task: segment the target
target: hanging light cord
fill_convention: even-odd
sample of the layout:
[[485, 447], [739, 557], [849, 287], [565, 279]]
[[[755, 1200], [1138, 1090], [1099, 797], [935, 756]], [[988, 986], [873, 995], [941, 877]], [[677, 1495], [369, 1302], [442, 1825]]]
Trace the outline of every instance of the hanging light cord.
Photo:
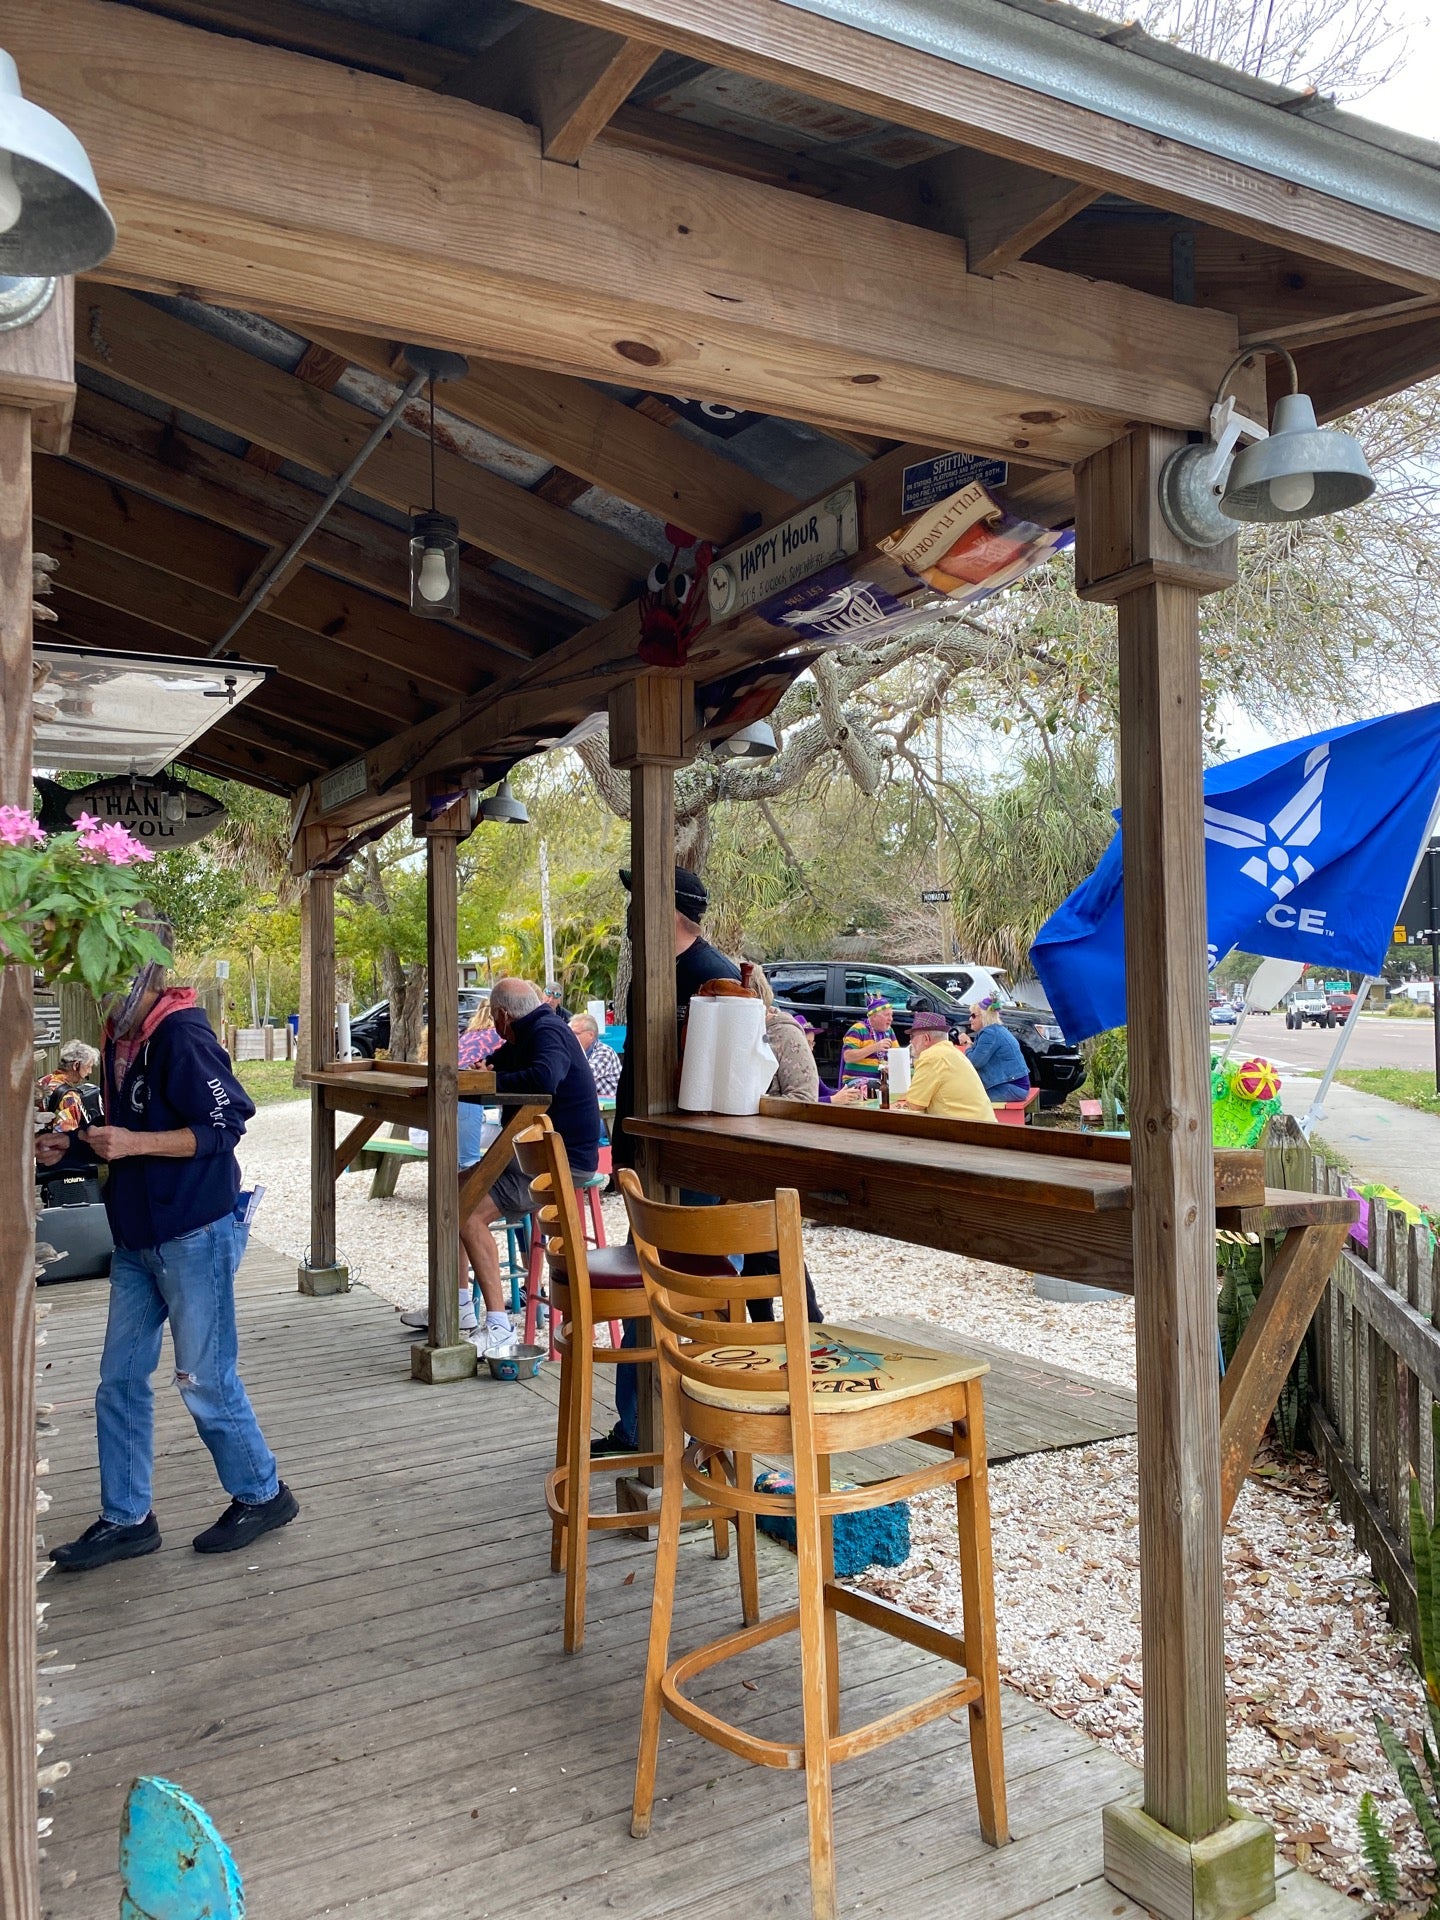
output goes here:
[[[238, 632], [259, 608], [352, 483], [361, 469], [426, 382], [424, 373], [412, 377], [344, 470], [337, 477], [316, 509], [287, 548], [264, 572], [247, 596], [245, 603], [222, 635], [206, 651], [205, 658], [215, 658], [223, 652]], [[434, 487], [433, 451], [433, 380], [431, 386], [431, 410], [432, 504]]]

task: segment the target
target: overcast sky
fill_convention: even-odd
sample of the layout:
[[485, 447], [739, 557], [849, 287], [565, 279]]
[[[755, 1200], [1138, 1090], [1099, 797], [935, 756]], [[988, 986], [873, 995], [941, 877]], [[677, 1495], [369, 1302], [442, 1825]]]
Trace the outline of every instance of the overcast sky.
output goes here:
[[1395, 0], [1394, 12], [1408, 22], [1410, 49], [1401, 71], [1391, 81], [1351, 104], [1351, 110], [1423, 137], [1440, 140], [1440, 16], [1440, 0]]

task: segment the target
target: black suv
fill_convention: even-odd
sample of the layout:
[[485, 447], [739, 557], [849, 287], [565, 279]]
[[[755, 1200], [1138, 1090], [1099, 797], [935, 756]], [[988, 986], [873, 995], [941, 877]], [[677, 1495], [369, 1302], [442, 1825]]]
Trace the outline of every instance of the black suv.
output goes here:
[[[390, 1011], [388, 999], [371, 1006], [351, 1020], [350, 1031], [352, 1051], [356, 1057], [374, 1058], [378, 1050], [388, 1049], [390, 1037]], [[466, 988], [459, 992], [459, 1030], [463, 1032], [476, 1011], [488, 996], [487, 990]], [[428, 1000], [423, 1018], [428, 1021]]]
[[[932, 982], [907, 969], [871, 962], [784, 961], [768, 963], [765, 968], [777, 1005], [804, 1016], [817, 1030], [815, 1053], [821, 1079], [833, 1086], [839, 1083], [844, 1031], [863, 1014], [868, 996], [882, 994], [894, 1008], [896, 1034], [908, 1041], [912, 1014], [924, 1009], [944, 1014], [956, 1032], [968, 1027], [968, 1010], [943, 992]], [[1057, 1106], [1085, 1080], [1086, 1066], [1077, 1049], [1066, 1044], [1049, 1010], [1016, 1006], [1002, 1008], [1001, 1019], [1019, 1042], [1033, 1086], [1040, 1088], [1042, 1107]]]

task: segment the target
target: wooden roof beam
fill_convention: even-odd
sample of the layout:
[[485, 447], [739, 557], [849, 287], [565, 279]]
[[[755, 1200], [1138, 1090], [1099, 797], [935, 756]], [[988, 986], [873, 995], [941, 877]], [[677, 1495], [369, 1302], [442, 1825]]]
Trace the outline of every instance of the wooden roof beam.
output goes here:
[[218, 32], [229, 33], [358, 68], [424, 88], [440, 88], [469, 69], [471, 56], [368, 26], [348, 15], [319, 11], [296, 0], [138, 0], [147, 11]]
[[[1295, 354], [1301, 390], [1316, 395], [1318, 417], [1326, 422], [1440, 375], [1440, 323], [1432, 318], [1392, 331], [1303, 348]], [[1276, 395], [1288, 389], [1288, 381], [1277, 371], [1271, 393]]]
[[[345, 467], [376, 424], [365, 412], [121, 290], [86, 283], [77, 296], [83, 317], [77, 324], [76, 360], [209, 422], [262, 444], [322, 475]], [[605, 608], [622, 603], [648, 571], [651, 555], [613, 531], [553, 507], [458, 455], [442, 450], [435, 457], [439, 501], [458, 520], [464, 538]], [[370, 455], [355, 488], [407, 513], [430, 496], [429, 448], [417, 434], [394, 432]], [[314, 61], [304, 63], [310, 71], [330, 71]], [[264, 51], [267, 58], [289, 60], [296, 57]], [[185, 32], [165, 22], [153, 22], [171, 32]]]
[[990, 277], [1018, 263], [1027, 253], [1099, 197], [1098, 188], [977, 151], [951, 151], [907, 169], [899, 180], [882, 184], [859, 199], [845, 198], [881, 213], [893, 207], [901, 217], [913, 217], [918, 224], [965, 239], [969, 272]]
[[[99, 545], [206, 589], [233, 602], [225, 624], [237, 613], [260, 554], [253, 542], [231, 531], [184, 514], [66, 462], [44, 461], [35, 463], [35, 515]], [[415, 675], [426, 691], [444, 699], [476, 690], [496, 677], [488, 669], [494, 658], [456, 632], [303, 566], [252, 619], [270, 616], [306, 629], [313, 635]], [[242, 651], [249, 622], [233, 643]]]
[[658, 46], [543, 13], [526, 16], [476, 60], [465, 73], [442, 84], [441, 91], [524, 119], [540, 128], [544, 158], [563, 164], [576, 164], [662, 51]]
[[[561, 175], [541, 159], [537, 135], [515, 120], [301, 56], [213, 36], [101, 0], [51, 0], [40, 22], [22, 0], [0, 0], [0, 21], [38, 102], [62, 114], [90, 151], [121, 229], [105, 277], [283, 312], [303, 328], [341, 324], [603, 380], [644, 381], [796, 418], [1065, 465], [1092, 452], [1135, 419], [1188, 428], [1202, 423], [1237, 336], [1232, 319], [1024, 265], [991, 280], [969, 274], [951, 238], [596, 142], [582, 167]], [[338, 401], [291, 382], [304, 401], [283, 407], [286, 451], [325, 471], [339, 464], [308, 444]], [[135, 378], [168, 317], [148, 309], [134, 340], [117, 340], [110, 372], [152, 390], [176, 386], [170, 365]], [[232, 350], [198, 335], [185, 351], [202, 417], [225, 407], [224, 385], [206, 371]], [[105, 299], [82, 293], [77, 353], [106, 366]], [[257, 362], [235, 430], [261, 437], [257, 392], [289, 380]], [[510, 558], [590, 594], [596, 587], [547, 537], [550, 572], [512, 551]], [[577, 521], [497, 482], [488, 491], [569, 528]], [[384, 448], [366, 473], [367, 489], [388, 488]], [[404, 504], [426, 496], [408, 468]], [[453, 508], [454, 469], [446, 466], [441, 493]], [[492, 517], [476, 534], [499, 551]]]
[[[277, 475], [260, 476], [246, 461], [94, 391], [81, 388], [68, 453], [70, 461], [277, 550], [287, 547], [314, 510], [316, 496], [310, 489]], [[585, 623], [576, 612], [461, 555], [462, 627], [472, 639], [492, 645], [498, 656], [531, 660]], [[402, 604], [409, 604], [408, 544], [403, 532], [341, 501], [306, 544], [306, 559], [321, 569]]]
[[[58, 559], [67, 590], [137, 614], [154, 625], [195, 642], [202, 651], [223, 632], [235, 610], [235, 601], [36, 518], [35, 541]], [[266, 614], [256, 614], [236, 638], [236, 653], [279, 668], [291, 679], [323, 693], [339, 693], [355, 705], [369, 710], [384, 725], [415, 725], [439, 704], [432, 690], [406, 672]]]
[[[732, 462], [691, 443], [648, 416], [571, 377], [473, 360], [467, 378], [445, 384], [442, 397], [445, 409], [694, 534], [719, 543], [735, 539], [758, 514], [763, 521], [784, 516], [796, 503], [792, 496]], [[316, 331], [316, 338], [366, 370], [394, 378], [397, 347], [391, 342], [329, 328]]]

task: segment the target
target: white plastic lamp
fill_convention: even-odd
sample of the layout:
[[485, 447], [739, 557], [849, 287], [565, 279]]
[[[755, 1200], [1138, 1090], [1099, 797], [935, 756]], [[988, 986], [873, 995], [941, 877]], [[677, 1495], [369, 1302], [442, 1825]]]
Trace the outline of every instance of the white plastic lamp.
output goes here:
[[[1346, 510], [1368, 499], [1376, 485], [1358, 441], [1347, 432], [1318, 426], [1311, 399], [1298, 391], [1298, 372], [1291, 354], [1281, 346], [1265, 342], [1245, 351], [1226, 370], [1210, 414], [1210, 438], [1174, 452], [1162, 470], [1158, 487], [1162, 514], [1171, 531], [1190, 545], [1201, 549], [1216, 546], [1233, 535], [1236, 523], [1267, 523], [1303, 520]], [[1263, 353], [1274, 353], [1286, 360], [1292, 390], [1277, 402], [1271, 427], [1246, 417], [1224, 393], [1230, 378], [1241, 365]]]
[[767, 722], [760, 720], [740, 729], [714, 744], [713, 752], [719, 757], [757, 761], [774, 757], [778, 750], [775, 734]]
[[520, 825], [529, 823], [528, 809], [514, 796], [508, 777], [501, 781], [496, 791], [485, 798], [479, 809], [479, 818], [483, 821]]
[[16, 63], [8, 53], [0, 52], [0, 276], [40, 278], [85, 272], [102, 263], [115, 244], [116, 226], [102, 199], [90, 162], [80, 141], [60, 120], [23, 97]]

